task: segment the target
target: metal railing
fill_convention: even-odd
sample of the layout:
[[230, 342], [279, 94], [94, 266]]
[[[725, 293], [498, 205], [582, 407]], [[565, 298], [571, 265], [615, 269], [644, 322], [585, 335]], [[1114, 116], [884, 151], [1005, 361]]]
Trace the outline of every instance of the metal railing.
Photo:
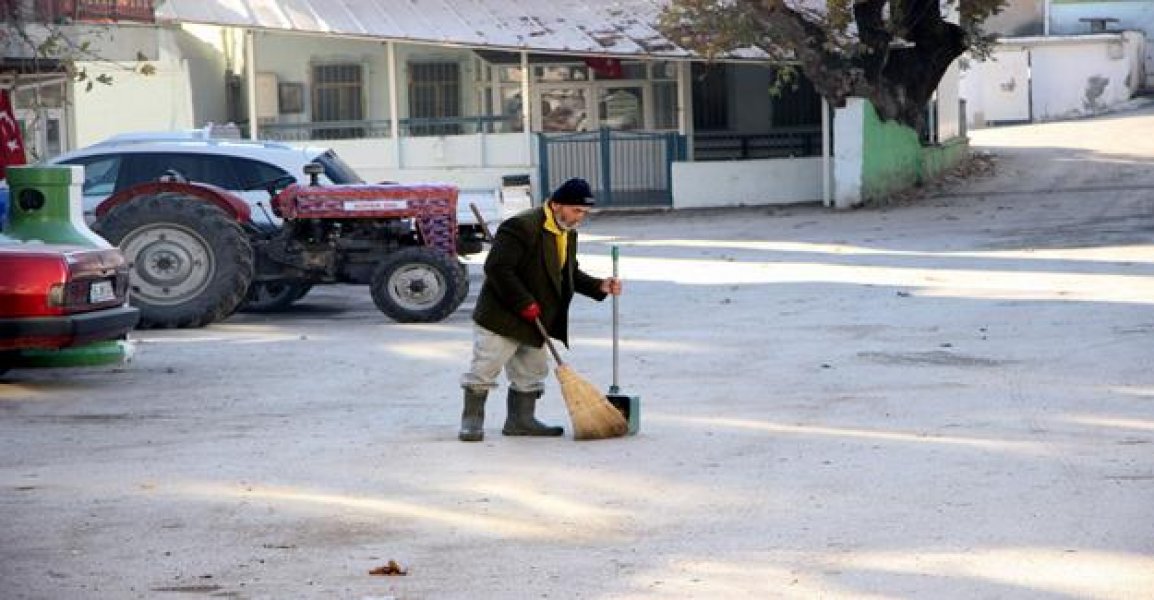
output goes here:
[[67, 21], [78, 22], [101, 22], [114, 21], [155, 22], [155, 9], [153, 0], [36, 0], [36, 15], [38, 20], [47, 23], [59, 23]]
[[740, 160], [816, 156], [821, 153], [821, 128], [803, 129], [756, 134], [747, 134], [707, 132], [696, 132], [693, 141], [693, 151], [694, 161]]
[[[292, 141], [377, 138], [391, 137], [391, 120], [360, 120], [356, 121], [323, 121], [303, 123], [266, 123], [259, 126], [259, 137], [269, 140]], [[514, 131], [510, 118], [505, 116], [472, 116], [455, 118], [407, 118], [399, 120], [400, 135], [404, 137], [423, 137], [443, 135], [458, 135], [482, 133], [505, 133]]]

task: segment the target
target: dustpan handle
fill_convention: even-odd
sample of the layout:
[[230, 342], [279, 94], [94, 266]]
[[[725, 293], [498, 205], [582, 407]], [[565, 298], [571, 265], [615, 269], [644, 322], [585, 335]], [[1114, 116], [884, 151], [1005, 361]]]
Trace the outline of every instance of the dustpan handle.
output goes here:
[[[619, 307], [617, 295], [612, 295], [612, 381], [610, 389], [610, 393], [618, 393], [619, 350], [618, 346], [619, 334]], [[618, 268], [619, 250], [618, 246], [614, 245], [611, 250], [612, 262], [612, 275], [615, 279], [618, 278]]]
[[535, 318], [534, 322], [538, 330], [543, 337], [545, 343], [559, 366], [565, 364], [560, 355], [552, 342], [548, 333], [541, 322], [539, 318]]

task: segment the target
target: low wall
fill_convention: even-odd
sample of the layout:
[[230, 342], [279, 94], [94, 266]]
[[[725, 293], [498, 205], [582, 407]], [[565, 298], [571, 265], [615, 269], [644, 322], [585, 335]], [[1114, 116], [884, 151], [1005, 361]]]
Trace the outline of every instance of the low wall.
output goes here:
[[932, 181], [941, 177], [965, 160], [969, 155], [969, 138], [954, 138], [953, 140], [934, 146], [922, 148], [921, 169], [917, 183], [922, 184]]
[[672, 166], [673, 209], [788, 204], [822, 200], [822, 158], [808, 157], [721, 162], [675, 162]]

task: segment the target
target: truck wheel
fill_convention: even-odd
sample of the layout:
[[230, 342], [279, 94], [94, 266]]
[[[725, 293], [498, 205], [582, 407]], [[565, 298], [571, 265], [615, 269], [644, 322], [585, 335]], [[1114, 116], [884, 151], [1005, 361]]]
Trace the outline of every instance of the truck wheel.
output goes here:
[[251, 284], [244, 301], [238, 310], [242, 312], [259, 313], [270, 313], [283, 311], [305, 295], [312, 288], [311, 284], [292, 281], [264, 281]]
[[443, 320], [458, 308], [467, 295], [468, 281], [455, 258], [433, 249], [422, 247], [408, 247], [389, 255], [377, 265], [370, 286], [374, 303], [384, 314], [399, 322], [435, 322]]
[[201, 200], [177, 194], [163, 193], [151, 196], [141, 196], [115, 208], [94, 225], [94, 229], [123, 250], [130, 264], [130, 302], [142, 311], [138, 328], [187, 328], [200, 327], [225, 318], [235, 310], [244, 298], [254, 273], [253, 252], [247, 237], [239, 225], [219, 208]]

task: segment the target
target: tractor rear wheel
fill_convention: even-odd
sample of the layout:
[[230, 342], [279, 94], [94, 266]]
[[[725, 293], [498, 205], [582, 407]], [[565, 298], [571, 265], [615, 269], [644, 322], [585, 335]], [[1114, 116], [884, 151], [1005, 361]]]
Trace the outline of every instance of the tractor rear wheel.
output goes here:
[[378, 264], [370, 284], [373, 299], [378, 309], [391, 318], [401, 323], [422, 322], [437, 322], [445, 319], [461, 305], [468, 293], [468, 281], [455, 258], [433, 249], [424, 247], [409, 247], [388, 255]]
[[130, 302], [142, 311], [138, 328], [199, 328], [231, 315], [243, 300], [253, 277], [254, 267], [253, 251], [246, 235], [239, 225], [220, 208], [202, 200], [178, 194], [163, 193], [138, 197], [113, 209], [92, 227], [124, 252], [130, 264]]

